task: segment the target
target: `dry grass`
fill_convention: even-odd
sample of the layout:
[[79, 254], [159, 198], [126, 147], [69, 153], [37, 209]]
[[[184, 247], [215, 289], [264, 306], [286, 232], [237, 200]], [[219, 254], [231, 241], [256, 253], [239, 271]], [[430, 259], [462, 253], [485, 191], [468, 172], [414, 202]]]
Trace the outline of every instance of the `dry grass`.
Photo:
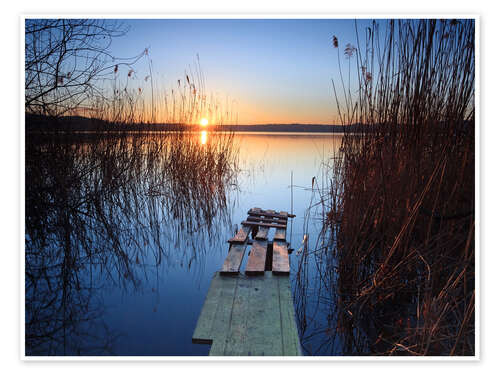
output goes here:
[[25, 307], [26, 353], [33, 354], [90, 353], [102, 354], [110, 351], [110, 337], [92, 337], [90, 342], [103, 342], [101, 347], [85, 348], [87, 335], [96, 334], [92, 326], [101, 322], [102, 310], [99, 289], [108, 284], [142, 290], [156, 270], [165, 270], [171, 267], [185, 267], [195, 274], [202, 271], [206, 250], [225, 240], [218, 237], [231, 226], [229, 194], [237, 185], [238, 150], [234, 147], [231, 134], [209, 137], [203, 145], [199, 135], [186, 132], [137, 134], [28, 134], [26, 143], [25, 288]]
[[233, 124], [237, 123], [237, 115], [233, 100], [230, 102], [228, 98], [224, 101], [216, 95], [208, 93], [206, 88], [205, 77], [198, 58], [195, 64], [186, 71], [182, 79], [178, 79], [174, 88], [166, 88], [155, 82], [154, 74], [152, 70], [150, 56], [145, 54], [150, 70], [148, 75], [139, 77], [133, 69], [122, 72], [119, 68], [114, 74], [108, 87], [103, 87], [102, 91], [106, 94], [93, 98], [88, 104], [88, 108], [81, 107], [72, 114], [86, 116], [100, 121], [104, 120], [112, 124], [124, 127], [133, 125], [152, 124], [164, 124], [172, 126], [199, 125], [201, 118], [206, 118], [211, 126], [219, 126], [228, 123]]
[[[99, 280], [124, 287], [141, 288], [151, 273], [151, 268], [159, 270], [160, 266], [202, 267], [206, 249], [221, 241], [219, 237], [230, 227], [229, 191], [237, 188], [238, 152], [233, 133], [225, 132], [201, 140], [197, 125], [202, 117], [209, 119], [212, 132], [232, 116], [216, 97], [207, 97], [203, 75], [199, 63], [178, 82], [176, 89], [160, 91], [154, 82], [149, 50], [139, 56], [146, 58], [149, 71], [147, 77], [138, 77], [130, 64], [116, 64], [110, 73], [99, 80], [84, 100], [73, 101], [54, 91], [55, 99], [50, 111], [27, 109], [27, 119], [32, 121], [26, 134], [25, 296], [26, 353], [30, 355], [79, 354], [83, 352], [101, 354], [111, 351], [112, 334], [92, 338], [99, 346], [87, 349], [85, 337], [95, 334], [93, 326], [99, 322], [103, 313], [99, 297]], [[90, 121], [60, 116], [71, 115], [89, 117]]]
[[[335, 304], [338, 310], [338, 327], [345, 352], [360, 354], [367, 353], [389, 355], [473, 355], [475, 351], [475, 306], [474, 123], [474, 20], [400, 20], [388, 22], [386, 30], [380, 30], [376, 22], [366, 32], [366, 48], [351, 46], [349, 51], [356, 60], [358, 83], [356, 90], [336, 87], [336, 93], [347, 92], [345, 100], [337, 96], [338, 110], [346, 128], [340, 157], [333, 159], [328, 214], [325, 221], [335, 240], [336, 274], [331, 279], [335, 284]], [[348, 127], [353, 124], [361, 124], [363, 132], [353, 133]]]

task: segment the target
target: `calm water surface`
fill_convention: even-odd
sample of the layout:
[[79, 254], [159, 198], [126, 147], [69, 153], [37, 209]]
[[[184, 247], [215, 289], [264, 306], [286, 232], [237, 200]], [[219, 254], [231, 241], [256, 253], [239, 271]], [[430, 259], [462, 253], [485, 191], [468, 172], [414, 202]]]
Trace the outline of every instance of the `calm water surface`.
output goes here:
[[[194, 172], [204, 161], [185, 161], [175, 145], [163, 150], [159, 135], [149, 137], [146, 144], [131, 146], [126, 142], [115, 142], [110, 148], [92, 139], [57, 139], [57, 147], [49, 147], [43, 140], [27, 141], [26, 179], [26, 355], [204, 356], [209, 353], [209, 345], [191, 344], [191, 338], [214, 272], [220, 269], [228, 250], [227, 240], [252, 207], [292, 212], [298, 216], [289, 225], [288, 238], [294, 251], [291, 256], [291, 279], [304, 355], [339, 355], [331, 319], [331, 306], [319, 276], [317, 262], [304, 262], [303, 234], [309, 234], [309, 248], [320, 248], [321, 205], [307, 209], [318, 200], [327, 183], [323, 164], [340, 145], [340, 136], [328, 134], [242, 134], [235, 134], [233, 142], [238, 151], [234, 160], [238, 173], [210, 171], [216, 177], [206, 177], [207, 171]], [[207, 147], [218, 135], [206, 133], [189, 142], [189, 147]], [[168, 163], [173, 157], [177, 162], [175, 167]], [[158, 157], [166, 152], [170, 157]]]

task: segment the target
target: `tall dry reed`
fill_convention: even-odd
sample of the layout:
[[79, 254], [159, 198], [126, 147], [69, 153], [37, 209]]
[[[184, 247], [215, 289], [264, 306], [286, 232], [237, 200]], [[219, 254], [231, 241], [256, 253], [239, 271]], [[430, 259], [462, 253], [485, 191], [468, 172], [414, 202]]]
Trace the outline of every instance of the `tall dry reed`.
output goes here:
[[[337, 312], [337, 337], [343, 344], [344, 352], [354, 354], [407, 355], [473, 355], [475, 351], [475, 176], [474, 170], [475, 148], [475, 109], [474, 105], [475, 65], [475, 20], [428, 20], [389, 20], [385, 22], [375, 22], [360, 36], [356, 26], [357, 44], [347, 45], [343, 52], [352, 62], [356, 86], [349, 87], [350, 78], [343, 77], [340, 85], [334, 85], [339, 116], [346, 128], [340, 155], [332, 160], [329, 211], [324, 224], [336, 242], [331, 251], [335, 259], [335, 268], [330, 281], [335, 284], [332, 295]], [[334, 46], [340, 55], [341, 41], [334, 37]]]
[[[226, 240], [218, 238], [231, 228], [229, 193], [237, 187], [237, 153], [230, 134], [211, 137], [202, 145], [199, 134], [185, 132], [122, 134], [83, 133], [29, 134], [26, 141], [25, 290], [25, 330], [26, 354], [34, 355], [77, 354], [81, 352], [102, 355], [112, 349], [113, 334], [85, 339], [92, 333], [108, 331], [91, 328], [100, 322], [103, 313], [99, 289], [107, 285], [142, 290], [155, 270], [181, 266], [197, 274], [203, 271], [205, 254], [211, 247]], [[96, 343], [96, 348], [88, 348], [89, 342]]]

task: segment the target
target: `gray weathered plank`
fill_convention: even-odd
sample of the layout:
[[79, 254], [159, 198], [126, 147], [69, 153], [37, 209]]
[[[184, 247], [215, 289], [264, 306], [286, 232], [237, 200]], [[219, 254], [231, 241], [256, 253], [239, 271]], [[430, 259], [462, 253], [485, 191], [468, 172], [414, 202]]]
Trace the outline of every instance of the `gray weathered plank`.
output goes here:
[[226, 275], [231, 274], [235, 274], [239, 273], [239, 272], [245, 251], [246, 247], [246, 243], [238, 244], [239, 243], [234, 243], [230, 245], [230, 249], [228, 254], [221, 268], [220, 273]]
[[218, 275], [222, 280], [220, 287], [221, 291], [218, 301], [218, 304], [215, 317], [212, 323], [211, 332], [212, 339], [213, 341], [209, 355], [223, 355], [224, 349], [231, 320], [233, 302], [237, 285], [239, 279], [238, 276], [234, 277], [222, 277]]
[[272, 272], [275, 274], [289, 274], [290, 270], [288, 251], [287, 244], [283, 241], [273, 241], [273, 251]]
[[269, 229], [269, 227], [265, 227], [259, 226], [259, 229], [255, 237], [255, 239], [265, 240], [267, 241]]
[[271, 355], [282, 356], [301, 355], [300, 344], [295, 318], [295, 313], [289, 280], [288, 276], [273, 275], [271, 271], [262, 275], [247, 277], [240, 275], [233, 277], [223, 277], [217, 272], [213, 278], [193, 336], [193, 342], [202, 343], [211, 343], [210, 356], [226, 356]]
[[236, 290], [234, 299], [230, 326], [224, 350], [224, 355], [229, 356], [248, 356], [249, 344], [247, 336], [247, 322], [249, 310], [250, 293], [252, 286], [252, 279], [248, 278], [240, 277], [238, 281], [238, 285]]
[[282, 228], [277, 228], [274, 236], [274, 240], [277, 241], [285, 241], [286, 239], [286, 229]]
[[255, 240], [252, 246], [246, 268], [245, 273], [249, 275], [263, 274], [265, 270], [265, 264], [267, 248], [267, 241], [259, 240]]
[[247, 225], [242, 225], [242, 226], [238, 231], [235, 236], [228, 240], [228, 242], [236, 242], [243, 243], [247, 240], [251, 227]]
[[264, 275], [251, 277], [252, 285], [250, 291], [248, 308], [247, 329], [248, 351], [246, 355], [253, 356], [283, 356], [281, 324], [280, 320], [279, 287], [276, 277], [273, 277], [272, 272], [266, 272]]
[[302, 355], [300, 343], [295, 317], [295, 310], [290, 285], [290, 281], [288, 276], [277, 276], [273, 276], [277, 279], [279, 287], [279, 294], [281, 318], [282, 333], [283, 351], [283, 356], [298, 356]]
[[200, 315], [199, 315], [196, 327], [191, 340], [195, 343], [206, 343], [204, 344], [212, 343], [212, 338], [211, 331], [214, 318], [215, 318], [224, 279], [219, 277], [217, 272], [213, 277], [202, 308]]

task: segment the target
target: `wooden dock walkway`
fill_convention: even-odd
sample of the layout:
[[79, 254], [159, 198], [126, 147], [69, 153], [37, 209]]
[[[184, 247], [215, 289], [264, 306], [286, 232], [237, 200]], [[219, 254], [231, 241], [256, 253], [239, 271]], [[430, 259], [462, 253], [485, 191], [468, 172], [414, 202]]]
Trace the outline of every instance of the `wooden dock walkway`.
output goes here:
[[[286, 212], [264, 211], [257, 207], [248, 212], [249, 216], [235, 236], [229, 240], [230, 245], [228, 254], [220, 271], [214, 275], [192, 338], [193, 343], [211, 344], [210, 356], [294, 356], [301, 355], [300, 342], [295, 317], [295, 313], [289, 278], [288, 246], [286, 242], [287, 221], [289, 216]], [[244, 275], [239, 272], [248, 244], [252, 245]], [[273, 241], [267, 241], [270, 228], [275, 228]]]

